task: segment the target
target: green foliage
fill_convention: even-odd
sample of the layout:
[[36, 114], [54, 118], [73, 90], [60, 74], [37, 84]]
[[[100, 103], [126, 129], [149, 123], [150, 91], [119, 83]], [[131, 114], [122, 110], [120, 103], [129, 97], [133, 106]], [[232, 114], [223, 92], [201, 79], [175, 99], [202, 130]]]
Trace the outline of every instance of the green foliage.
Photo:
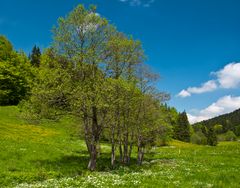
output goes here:
[[8, 60], [10, 57], [11, 59], [11, 55], [13, 50], [12, 44], [7, 39], [5, 36], [0, 35], [0, 62]]
[[156, 144], [154, 145], [159, 146], [165, 146], [169, 144], [169, 143], [172, 139], [172, 135], [173, 131], [172, 130], [172, 126], [168, 125], [159, 125], [157, 137], [156, 135]]
[[[96, 14], [96, 8], [92, 6], [87, 10], [80, 4], [64, 18], [59, 18], [57, 26], [53, 29], [54, 35], [54, 39], [52, 47], [46, 50], [42, 56], [40, 66], [36, 75], [37, 79], [32, 90], [32, 94], [26, 102], [21, 104], [26, 117], [39, 119], [43, 118], [53, 119], [57, 119], [66, 114], [74, 115], [82, 126], [81, 132], [83, 133], [90, 157], [88, 167], [91, 171], [96, 169], [97, 156], [100, 154], [101, 138], [103, 138], [112, 144], [112, 166], [114, 167], [115, 159], [115, 152], [119, 146], [120, 161], [126, 164], [130, 162], [133, 147], [138, 146], [138, 164], [142, 163], [145, 150], [155, 144], [157, 138], [160, 137], [164, 145], [169, 140], [171, 129], [169, 125], [174, 119], [163, 121], [163, 117], [161, 113], [161, 101], [168, 96], [157, 91], [152, 83], [157, 79], [157, 75], [152, 73], [144, 65], [145, 56], [140, 42], [120, 32], [105, 19]], [[33, 54], [37, 54], [37, 48], [33, 48]]]
[[227, 131], [226, 133], [218, 135], [218, 141], [236, 141], [237, 140], [237, 136], [235, 135], [233, 131]]
[[[61, 69], [61, 65], [54, 59], [50, 59], [50, 55], [51, 51], [47, 51], [45, 55], [43, 53], [41, 65], [36, 73], [36, 80], [32, 89], [32, 95], [28, 99], [28, 100], [21, 104], [22, 110], [26, 118], [35, 119], [45, 118], [52, 119], [56, 119], [60, 118], [59, 114], [67, 113], [67, 109], [70, 107], [67, 101], [68, 90], [69, 92], [71, 85], [69, 84], [70, 76], [66, 70]], [[53, 63], [55, 67], [52, 67]]]
[[6, 60], [0, 62], [0, 105], [15, 105], [17, 104], [29, 94], [32, 82], [33, 77], [32, 70], [25, 54], [12, 51], [10, 57]]
[[[206, 144], [212, 146], [216, 146], [218, 143], [217, 135], [216, 130], [218, 131], [218, 130], [220, 131], [221, 130], [221, 126], [217, 125], [218, 126], [208, 128], [205, 126], [201, 124], [195, 124], [197, 125], [193, 125], [193, 127], [195, 131], [194, 135], [193, 140], [197, 141], [199, 136], [204, 138], [204, 144], [205, 142], [205, 138], [207, 139], [206, 142]], [[196, 136], [196, 134], [199, 134], [200, 132], [200, 135]]]
[[191, 142], [191, 143], [201, 145], [207, 145], [207, 137], [201, 132], [203, 131], [199, 131], [195, 133], [194, 132], [191, 136], [191, 140], [190, 138]]
[[215, 130], [213, 128], [209, 128], [207, 132], [207, 141], [208, 145], [212, 146], [216, 146], [218, 142], [217, 141], [217, 136]]
[[214, 129], [217, 134], [221, 134], [223, 129], [223, 126], [222, 125], [218, 125], [218, 124], [214, 126]]
[[217, 125], [222, 125], [222, 129], [221, 131], [217, 131], [218, 134], [226, 133], [228, 130], [233, 131], [237, 136], [239, 132], [239, 131], [238, 127], [240, 123], [240, 109], [239, 109], [227, 114], [221, 115], [217, 117], [204, 121], [195, 124], [194, 127], [199, 124], [201, 124], [209, 128], [214, 126]]
[[235, 135], [233, 131], [229, 131], [226, 133], [225, 134], [226, 141], [236, 141], [237, 140], [237, 136]]
[[173, 135], [173, 127], [177, 124], [178, 114], [177, 110], [175, 108], [167, 106], [167, 104], [162, 104], [160, 107], [160, 112], [159, 110], [160, 115], [158, 125], [159, 126], [156, 139], [156, 145], [159, 146], [167, 146], [172, 139]]
[[29, 58], [30, 58], [30, 62], [32, 66], [39, 67], [40, 65], [41, 57], [41, 53], [40, 48], [35, 45], [33, 48]]
[[174, 126], [174, 138], [182, 141], [189, 142], [190, 142], [190, 137], [191, 135], [190, 130], [190, 126], [187, 116], [186, 112], [184, 110], [184, 112], [179, 114], [177, 121], [177, 125]]
[[[0, 148], [1, 152], [0, 157], [0, 186], [37, 187], [81, 187], [120, 187], [139, 186], [148, 187], [149, 185], [159, 187], [165, 186], [202, 187], [222, 186], [222, 175], [216, 175], [215, 179], [217, 183], [208, 178], [215, 172], [216, 167], [212, 165], [216, 158], [206, 162], [203, 157], [212, 156], [211, 152], [223, 153], [223, 148], [227, 154], [234, 148], [238, 150], [239, 146], [208, 148], [199, 147], [189, 143], [176, 142], [171, 147], [159, 148], [155, 146], [165, 146], [170, 143], [174, 128], [174, 137], [185, 142], [189, 142], [191, 137], [191, 143], [217, 145], [215, 131], [222, 132], [220, 126], [215, 126], [214, 129], [203, 126], [195, 133], [189, 123], [185, 112], [178, 114], [175, 108], [170, 108], [161, 103], [170, 98], [167, 94], [157, 91], [153, 84], [158, 76], [154, 74], [144, 65], [145, 56], [140, 42], [120, 32], [105, 19], [96, 14], [96, 6], [91, 6], [87, 10], [80, 4], [65, 18], [59, 18], [57, 26], [53, 29], [54, 35], [53, 45], [42, 55], [39, 48], [34, 46], [29, 62], [24, 54], [15, 52], [10, 42], [4, 37], [0, 35], [0, 105], [13, 105], [20, 103], [21, 110], [25, 120], [19, 119], [18, 109], [14, 107], [0, 107]], [[226, 129], [237, 131], [230, 120], [226, 119]], [[229, 131], [225, 135], [227, 140], [232, 140], [236, 138], [233, 132]], [[206, 173], [205, 165], [213, 167], [208, 175], [203, 177], [201, 171]], [[89, 169], [98, 171], [90, 175], [86, 169], [87, 164]], [[237, 179], [236, 170], [232, 170], [233, 174], [231, 178]], [[229, 158], [228, 154], [218, 161], [222, 162]], [[132, 164], [137, 161], [142, 167]], [[148, 161], [143, 162], [144, 155]], [[79, 134], [84, 140], [79, 140]], [[102, 144], [102, 138], [107, 142]], [[128, 163], [128, 167], [121, 166]], [[98, 160], [97, 164], [97, 156], [101, 156]], [[191, 173], [191, 181], [188, 180]]]
[[239, 125], [235, 127], [235, 132], [237, 136], [240, 136], [240, 125]]

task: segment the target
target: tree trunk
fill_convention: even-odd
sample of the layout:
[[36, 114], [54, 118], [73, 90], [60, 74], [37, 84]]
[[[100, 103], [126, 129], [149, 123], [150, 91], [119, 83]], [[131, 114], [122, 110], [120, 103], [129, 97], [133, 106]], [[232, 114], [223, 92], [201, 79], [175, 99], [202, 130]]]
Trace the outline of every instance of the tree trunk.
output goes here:
[[114, 169], [115, 163], [115, 157], [116, 159], [115, 152], [115, 137], [114, 130], [115, 132], [114, 127], [114, 125], [113, 125], [111, 133], [111, 140], [112, 144], [111, 153], [111, 165]]
[[133, 143], [131, 143], [130, 146], [129, 150], [128, 159], [127, 163], [130, 164], [131, 155], [132, 151]]
[[126, 133], [124, 137], [124, 159], [123, 160], [124, 164], [127, 164], [128, 162], [128, 133]]
[[134, 137], [134, 132], [132, 129], [131, 134], [131, 138], [129, 151], [128, 158], [128, 164], [130, 164], [130, 162], [132, 151], [134, 140], [133, 141]]
[[97, 156], [100, 157], [101, 153], [101, 149], [100, 140], [98, 140], [96, 148], [97, 148]]
[[88, 136], [91, 136], [90, 151], [90, 158], [89, 162], [88, 167], [89, 170], [94, 171], [96, 168], [97, 158], [98, 154], [98, 150], [97, 145], [99, 144], [100, 134], [100, 128], [98, 124], [97, 117], [97, 111], [96, 107], [93, 106], [92, 109], [92, 120], [91, 135]]
[[91, 149], [90, 148], [89, 133], [89, 129], [88, 125], [89, 127], [88, 119], [86, 114], [85, 113], [83, 118], [84, 122], [84, 131], [85, 141], [87, 148], [87, 149], [90, 155]]
[[143, 136], [139, 135], [138, 142], [138, 155], [137, 164], [140, 165], [141, 165], [143, 160], [144, 154], [144, 147], [142, 141], [142, 137]]
[[91, 144], [90, 149], [91, 150], [89, 163], [88, 164], [88, 169], [92, 171], [94, 171], [96, 168], [97, 154], [97, 148], [95, 144], [93, 144], [95, 143]]
[[121, 163], [123, 160], [122, 144], [121, 136], [120, 123], [118, 126], [118, 138], [119, 152], [119, 159]]
[[122, 147], [122, 143], [120, 138], [119, 145], [119, 158], [120, 162], [123, 162], [123, 158]]
[[137, 160], [138, 165], [141, 165], [143, 161], [144, 155], [144, 148], [142, 147], [138, 147], [138, 162]]
[[114, 169], [115, 163], [115, 158], [116, 160], [115, 151], [115, 147], [114, 143], [112, 143], [112, 147], [111, 158], [111, 165]]

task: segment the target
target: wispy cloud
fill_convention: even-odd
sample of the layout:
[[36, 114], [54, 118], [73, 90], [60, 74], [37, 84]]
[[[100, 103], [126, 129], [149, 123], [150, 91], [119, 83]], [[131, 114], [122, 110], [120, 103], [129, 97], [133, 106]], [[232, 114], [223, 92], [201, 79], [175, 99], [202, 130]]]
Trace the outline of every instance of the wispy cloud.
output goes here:
[[120, 2], [127, 3], [131, 6], [140, 6], [148, 8], [149, 7], [156, 1], [154, 0], [119, 0]]
[[211, 74], [217, 77], [213, 80], [210, 80], [200, 85], [202, 86], [198, 87], [189, 87], [180, 91], [177, 96], [182, 97], [182, 98], [189, 97], [193, 94], [198, 94], [215, 91], [216, 90], [219, 88], [229, 89], [234, 88], [240, 87], [240, 63], [232, 63], [228, 64], [222, 69], [216, 72], [212, 72]]
[[228, 95], [219, 99], [215, 102], [210, 105], [204, 109], [200, 110], [193, 110], [195, 111], [194, 114], [192, 114], [188, 113], [188, 118], [190, 123], [195, 123], [200, 121], [209, 119], [223, 114], [231, 112], [239, 108], [240, 108], [240, 96], [236, 97], [229, 95]]
[[154, 0], [150, 0], [143, 5], [145, 7], [150, 7], [151, 5], [152, 4], [156, 1]]
[[204, 83], [199, 87], [190, 87], [185, 90], [183, 90], [177, 95], [179, 96], [185, 98], [183, 97], [188, 97], [192, 95], [193, 94], [199, 94], [207, 92], [210, 92], [216, 90], [218, 86], [217, 85], [216, 81], [215, 80], [212, 80], [208, 81]]

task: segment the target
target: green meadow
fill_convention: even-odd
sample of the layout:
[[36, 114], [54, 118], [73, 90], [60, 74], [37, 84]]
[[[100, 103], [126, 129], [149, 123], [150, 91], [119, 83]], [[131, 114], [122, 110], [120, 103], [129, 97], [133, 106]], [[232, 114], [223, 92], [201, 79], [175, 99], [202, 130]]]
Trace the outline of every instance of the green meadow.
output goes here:
[[10, 107], [0, 107], [0, 187], [105, 187], [200, 187], [240, 187], [240, 142], [220, 142], [217, 147], [195, 145], [174, 140], [164, 147], [156, 147], [147, 152], [144, 162], [142, 166], [137, 166], [133, 158], [132, 164], [125, 166], [118, 166], [114, 169], [111, 169], [109, 154], [111, 149], [109, 145], [103, 143], [100, 156], [96, 172], [91, 172], [86, 169], [89, 157], [86, 149], [84, 141], [80, 139], [79, 125], [76, 120], [70, 117], [66, 117], [56, 122], [47, 120], [39, 122], [27, 122], [23, 120], [17, 107], [12, 106]]

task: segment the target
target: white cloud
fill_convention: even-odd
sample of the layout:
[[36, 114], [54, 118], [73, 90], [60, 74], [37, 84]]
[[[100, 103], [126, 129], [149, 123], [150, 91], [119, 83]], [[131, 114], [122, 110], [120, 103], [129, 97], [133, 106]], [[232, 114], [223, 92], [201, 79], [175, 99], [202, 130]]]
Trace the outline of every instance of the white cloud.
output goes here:
[[215, 80], [212, 80], [208, 81], [204, 83], [199, 87], [190, 87], [186, 90], [190, 93], [195, 94], [199, 94], [207, 92], [214, 91], [217, 87], [216, 81]]
[[191, 96], [193, 94], [199, 94], [207, 92], [210, 92], [216, 90], [218, 86], [217, 85], [216, 81], [215, 80], [212, 80], [208, 81], [204, 83], [199, 87], [190, 87], [185, 90], [182, 90], [177, 96], [184, 98], [187, 97]]
[[142, 3], [142, 1], [140, 0], [131, 0], [130, 3], [131, 6], [140, 6]]
[[184, 98], [185, 97], [191, 96], [191, 93], [187, 92], [189, 91], [183, 90], [177, 95]]
[[208, 106], [208, 107], [197, 112], [196, 111], [194, 115], [192, 114], [188, 114], [189, 122], [191, 123], [195, 123], [200, 121], [209, 119], [223, 114], [231, 112], [239, 108], [240, 108], [240, 96], [236, 97], [235, 97], [228, 95], [219, 99], [215, 102]]
[[154, 0], [119, 0], [120, 2], [127, 3], [125, 2], [129, 3], [130, 6], [141, 6], [146, 7], [146, 8], [151, 6], [151, 4], [152, 4], [156, 1]]
[[213, 74], [216, 74], [218, 78], [218, 80], [220, 87], [228, 89], [229, 88], [235, 88], [240, 86], [240, 63], [231, 63], [227, 65], [223, 68], [223, 69]]
[[150, 7], [151, 5], [151, 4], [155, 2], [155, 0], [151, 0], [149, 1], [142, 6], [146, 7]]
[[208, 119], [212, 118], [211, 117], [205, 116], [195, 115], [197, 116], [193, 115], [187, 113], [188, 119], [190, 123], [191, 124], [202, 121]]
[[191, 96], [193, 94], [199, 94], [203, 93], [210, 92], [217, 90], [218, 88], [222, 88], [227, 89], [240, 87], [240, 63], [232, 63], [228, 64], [222, 69], [216, 72], [213, 72], [212, 75], [215, 75], [217, 78], [213, 80], [210, 80], [204, 83], [199, 87], [190, 87], [179, 92], [177, 96], [182, 97], [182, 98]]

